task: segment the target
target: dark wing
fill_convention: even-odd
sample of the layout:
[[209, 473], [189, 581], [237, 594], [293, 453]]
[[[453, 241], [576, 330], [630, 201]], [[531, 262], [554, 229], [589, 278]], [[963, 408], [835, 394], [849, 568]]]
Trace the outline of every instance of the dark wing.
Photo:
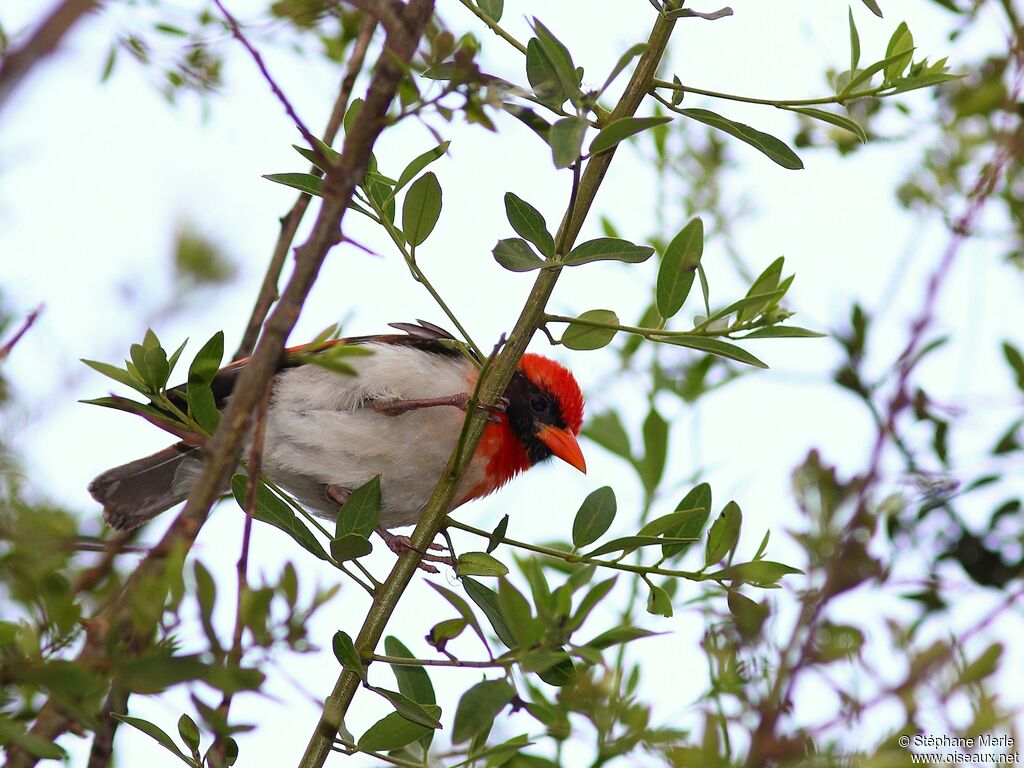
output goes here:
[[[390, 326], [405, 333], [342, 338], [319, 343], [302, 345], [285, 349], [277, 370], [295, 367], [304, 364], [306, 355], [328, 349], [341, 344], [387, 343], [411, 347], [435, 354], [458, 357], [461, 353], [447, 342], [457, 341], [453, 335], [438, 325], [419, 319], [416, 324], [408, 323], [389, 323]], [[249, 358], [242, 358], [219, 370], [210, 384], [218, 407], [223, 408]], [[187, 408], [184, 384], [168, 391], [169, 398], [181, 409]]]

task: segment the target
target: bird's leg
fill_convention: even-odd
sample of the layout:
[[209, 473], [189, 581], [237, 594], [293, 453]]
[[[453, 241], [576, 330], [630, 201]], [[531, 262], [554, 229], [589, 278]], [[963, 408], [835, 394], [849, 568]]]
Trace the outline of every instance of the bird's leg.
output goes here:
[[[449, 555], [436, 555], [420, 552], [414, 547], [409, 536], [392, 534], [382, 524], [374, 529], [392, 552], [400, 556], [408, 551], [415, 551], [420, 553], [421, 561], [418, 567], [430, 573], [439, 573], [438, 569], [428, 563], [433, 562], [454, 566], [454, 559]], [[443, 547], [434, 542], [427, 546], [429, 550], [443, 551]]]
[[325, 493], [328, 499], [336, 504], [340, 507], [346, 503], [351, 495], [351, 490], [337, 485], [329, 484], [325, 488]]
[[[418, 399], [407, 399], [387, 397], [378, 398], [372, 402], [371, 407], [379, 413], [391, 416], [398, 416], [413, 410], [441, 406], [447, 406], [456, 407], [464, 411], [468, 410], [469, 403], [472, 397], [470, 393], [464, 392], [442, 397]], [[509, 403], [507, 398], [501, 397], [494, 405], [478, 403], [476, 407], [480, 410], [492, 414], [491, 421], [497, 421], [497, 414], [505, 412]]]

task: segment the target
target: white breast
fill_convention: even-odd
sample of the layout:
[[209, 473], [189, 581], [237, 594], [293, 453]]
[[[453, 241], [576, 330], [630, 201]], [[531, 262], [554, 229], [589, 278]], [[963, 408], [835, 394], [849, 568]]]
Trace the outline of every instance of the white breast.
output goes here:
[[[380, 397], [411, 399], [436, 398], [469, 391], [477, 372], [468, 361], [460, 357], [434, 354], [396, 344], [373, 343], [365, 345], [373, 355], [345, 359], [358, 371], [356, 376], [344, 376], [310, 364], [278, 373], [268, 414], [263, 463], [265, 474], [291, 492], [314, 513], [334, 518], [338, 509], [322, 493], [327, 483], [352, 490], [380, 474], [382, 487], [381, 523], [389, 528], [416, 523], [458, 439], [465, 414], [453, 406], [428, 407], [392, 417], [375, 412], [368, 404]], [[479, 468], [460, 485], [466, 489], [479, 480]]]

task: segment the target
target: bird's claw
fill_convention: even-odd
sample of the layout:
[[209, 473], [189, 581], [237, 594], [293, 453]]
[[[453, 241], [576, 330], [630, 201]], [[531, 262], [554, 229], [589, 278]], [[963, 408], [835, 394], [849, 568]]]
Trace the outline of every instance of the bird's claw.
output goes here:
[[[380, 525], [376, 530], [388, 548], [395, 554], [400, 556], [409, 551], [415, 551], [421, 555], [421, 560], [418, 566], [422, 570], [435, 574], [439, 573], [438, 569], [429, 563], [436, 562], [454, 567], [454, 559], [450, 555], [434, 555], [417, 550], [408, 536], [393, 534]], [[435, 543], [430, 543], [426, 549], [436, 551], [444, 551], [444, 547]]]

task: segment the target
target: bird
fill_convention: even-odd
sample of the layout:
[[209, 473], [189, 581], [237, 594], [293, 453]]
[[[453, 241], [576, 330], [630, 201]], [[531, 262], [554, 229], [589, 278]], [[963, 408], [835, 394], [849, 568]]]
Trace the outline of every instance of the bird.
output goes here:
[[[479, 373], [479, 362], [462, 353], [450, 332], [423, 319], [415, 323], [389, 323], [398, 333], [347, 338], [286, 349], [273, 380], [264, 426], [262, 473], [316, 516], [334, 520], [351, 492], [376, 477], [380, 477], [381, 503], [377, 532], [390, 549], [398, 554], [412, 547], [409, 538], [391, 533], [390, 529], [417, 523], [458, 440]], [[574, 375], [558, 362], [538, 354], [524, 354], [498, 403], [489, 407], [488, 422], [468, 468], [457, 487], [452, 508], [494, 492], [522, 472], [555, 456], [585, 474], [586, 462], [577, 440], [583, 422], [584, 398]], [[202, 468], [202, 447], [187, 439], [155, 453], [101, 473], [89, 486], [90, 495], [103, 506], [104, 519], [114, 529], [130, 531], [186, 499]], [[245, 358], [220, 369], [210, 385], [219, 408], [224, 408], [246, 362]], [[312, 355], [328, 354], [338, 344], [357, 346], [365, 353], [343, 359], [352, 370], [349, 376], [310, 361]], [[184, 402], [184, 387], [167, 391]]]

